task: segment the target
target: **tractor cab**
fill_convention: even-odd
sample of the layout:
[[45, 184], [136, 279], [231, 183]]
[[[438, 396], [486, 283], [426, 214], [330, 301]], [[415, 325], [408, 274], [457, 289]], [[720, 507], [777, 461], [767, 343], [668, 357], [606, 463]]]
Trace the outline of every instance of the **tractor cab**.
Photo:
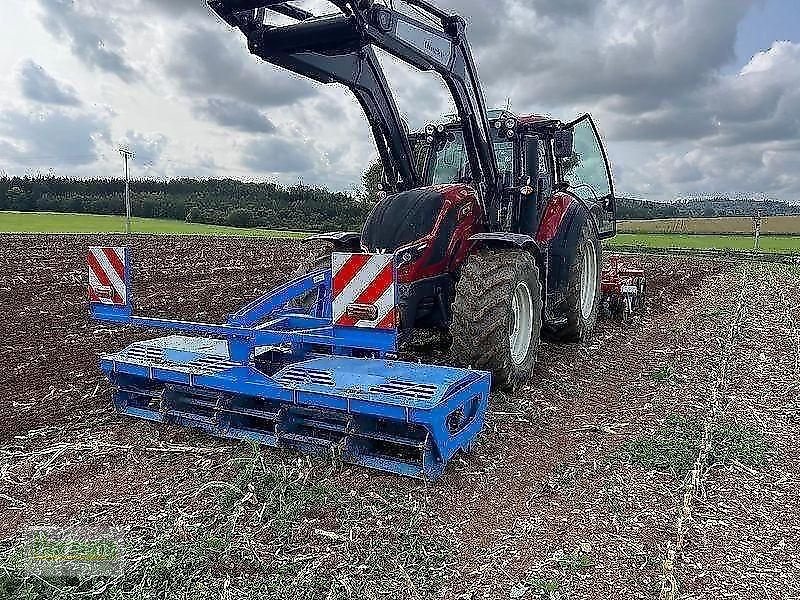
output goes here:
[[[500, 215], [499, 220], [511, 221], [509, 231], [536, 236], [547, 204], [557, 191], [567, 191], [586, 205], [596, 219], [600, 238], [611, 237], [616, 233], [616, 210], [611, 173], [605, 150], [593, 121], [588, 114], [568, 124], [546, 117], [535, 115], [521, 117], [504, 110], [489, 111], [491, 139], [499, 173], [503, 181], [504, 193], [518, 196], [506, 204], [511, 208], [516, 204], [518, 215]], [[412, 137], [417, 166], [428, 186], [470, 183], [471, 175], [463, 131], [456, 117], [429, 126]]]

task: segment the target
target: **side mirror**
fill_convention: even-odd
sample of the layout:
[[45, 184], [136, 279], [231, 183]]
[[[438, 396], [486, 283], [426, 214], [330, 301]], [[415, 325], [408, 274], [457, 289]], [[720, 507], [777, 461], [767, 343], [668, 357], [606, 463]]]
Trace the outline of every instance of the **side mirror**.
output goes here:
[[574, 149], [574, 134], [572, 130], [559, 130], [554, 133], [554, 154], [557, 159], [564, 159], [572, 156]]

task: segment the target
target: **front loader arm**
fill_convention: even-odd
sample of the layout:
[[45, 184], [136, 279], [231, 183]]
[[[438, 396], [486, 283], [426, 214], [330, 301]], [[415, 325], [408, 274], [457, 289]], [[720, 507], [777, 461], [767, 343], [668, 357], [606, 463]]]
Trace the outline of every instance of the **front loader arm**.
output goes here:
[[[348, 87], [360, 103], [370, 125], [388, 184], [397, 190], [410, 189], [421, 186], [423, 181], [414, 167], [410, 143], [401, 117], [382, 68], [372, 47], [361, 43], [359, 28], [352, 20], [354, 16], [349, 10], [341, 17], [316, 17], [312, 14], [282, 2], [270, 2], [266, 0], [209, 0], [210, 7], [228, 23], [240, 29], [246, 36], [251, 53], [271, 63], [321, 83], [338, 83]], [[296, 19], [296, 24], [279, 27], [264, 25], [264, 13], [266, 9]], [[346, 3], [340, 1], [342, 12], [346, 9]]]
[[[473, 183], [483, 194], [485, 203], [491, 204], [499, 198], [501, 183], [493, 147], [484, 96], [478, 78], [470, 46], [464, 34], [465, 22], [460, 17], [447, 15], [424, 0], [405, 0], [441, 23], [439, 28], [370, 0], [330, 0], [339, 10], [339, 14], [319, 17], [284, 2], [272, 0], [209, 0], [209, 4], [223, 19], [242, 30], [248, 39], [251, 52], [265, 60], [321, 82], [345, 84], [355, 94], [365, 111], [374, 133], [385, 171], [396, 187], [401, 190], [419, 187], [423, 182], [423, 175], [416, 172], [406, 129], [399, 114], [395, 101], [373, 48], [379, 47], [420, 70], [437, 72], [444, 80], [453, 98], [462, 123]], [[285, 26], [273, 26], [262, 23], [266, 9], [293, 18], [298, 22]], [[392, 181], [393, 174], [397, 175], [399, 181]]]

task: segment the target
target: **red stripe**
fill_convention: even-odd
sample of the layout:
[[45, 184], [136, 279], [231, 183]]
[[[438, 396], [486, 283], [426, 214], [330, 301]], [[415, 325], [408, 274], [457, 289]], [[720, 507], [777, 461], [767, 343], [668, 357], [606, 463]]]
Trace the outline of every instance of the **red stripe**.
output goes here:
[[87, 257], [87, 262], [89, 266], [92, 270], [99, 281], [103, 286], [111, 287], [113, 288], [107, 275], [95, 256], [91, 251]]
[[356, 320], [345, 313], [341, 317], [336, 323], [336, 325], [346, 327], [352, 327], [356, 324]]
[[387, 314], [378, 324], [376, 327], [378, 329], [394, 329], [397, 327], [396, 318], [397, 309], [394, 306]]
[[354, 302], [356, 304], [374, 304], [386, 291], [393, 283], [394, 275], [393, 277], [394, 268], [393, 263], [389, 262], [386, 266]]
[[93, 303], [99, 303], [100, 301], [99, 297], [98, 297], [93, 288], [89, 284], [88, 289], [88, 293], [89, 301]]
[[[394, 271], [393, 264], [391, 261], [367, 287], [353, 303], [371, 305], [378, 301], [380, 298], [394, 282]], [[353, 318], [349, 316], [345, 313], [336, 323], [341, 326], [354, 326], [357, 321]]]
[[124, 305], [125, 302], [111, 283], [105, 272], [100, 265], [92, 252], [89, 252], [87, 259], [88, 264], [101, 284], [102, 285], [111, 289], [112, 291], [112, 303], [116, 305]]
[[102, 250], [109, 262], [116, 272], [119, 277], [121, 281], [125, 282], [125, 268], [123, 263], [120, 259], [116, 251], [112, 248], [102, 248]]
[[334, 275], [332, 285], [332, 292], [334, 297], [339, 296], [347, 286], [370, 259], [370, 255], [358, 254], [353, 254]]

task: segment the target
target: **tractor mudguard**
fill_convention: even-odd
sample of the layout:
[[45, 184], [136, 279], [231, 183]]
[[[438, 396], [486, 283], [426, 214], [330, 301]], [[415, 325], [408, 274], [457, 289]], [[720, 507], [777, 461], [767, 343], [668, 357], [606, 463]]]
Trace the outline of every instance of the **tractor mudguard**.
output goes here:
[[[569, 267], [571, 261], [577, 249], [577, 241], [582, 228], [592, 217], [581, 202], [573, 198], [571, 202], [565, 202], [558, 221], [548, 224], [543, 222], [543, 228], [552, 228], [545, 236], [541, 236], [545, 229], [540, 229], [539, 238], [549, 237], [547, 241], [548, 255], [548, 290], [558, 293], [567, 283]], [[567, 193], [563, 195], [572, 198]]]
[[593, 330], [597, 313], [593, 311], [584, 315], [581, 303], [581, 286], [590, 284], [584, 284], [581, 275], [583, 253], [585, 249], [584, 236], [594, 240], [597, 264], [596, 305], [599, 306], [600, 273], [602, 269], [602, 247], [597, 236], [597, 222], [582, 202], [576, 200], [568, 205], [555, 234], [548, 244], [547, 296], [545, 326], [560, 339], [572, 341], [582, 340]]
[[540, 253], [541, 247], [535, 238], [525, 234], [520, 234], [505, 232], [493, 232], [489, 233], [482, 233], [471, 236], [468, 240], [474, 242], [479, 246], [490, 247], [501, 247], [521, 249], [526, 249]]
[[356, 232], [331, 232], [329, 233], [316, 234], [303, 239], [304, 242], [326, 242], [331, 243], [336, 251], [352, 251], [356, 252], [360, 250], [361, 246], [361, 235]]

